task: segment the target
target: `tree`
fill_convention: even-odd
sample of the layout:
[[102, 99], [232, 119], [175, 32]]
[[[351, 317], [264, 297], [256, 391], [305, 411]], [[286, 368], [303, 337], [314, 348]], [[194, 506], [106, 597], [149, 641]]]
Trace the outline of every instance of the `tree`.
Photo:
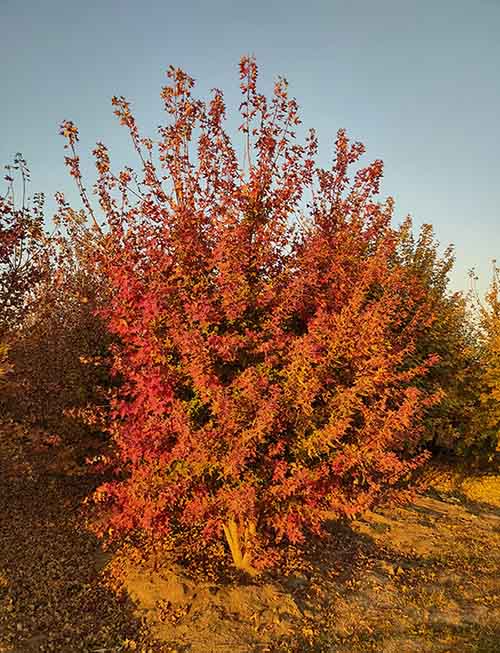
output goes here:
[[61, 204], [53, 234], [46, 247], [48, 273], [33, 293], [29, 309], [11, 339], [10, 355], [14, 369], [10, 376], [11, 391], [4, 399], [12, 416], [52, 430], [74, 442], [81, 441], [84, 434], [100, 432], [103, 411], [107, 402], [106, 395], [112, 385], [107, 364], [111, 336], [96, 310], [106, 302], [106, 282], [92, 263], [90, 252], [99, 247], [99, 235], [87, 223], [85, 213], [76, 214], [67, 207], [62, 196], [57, 196]]
[[[31, 205], [27, 195], [30, 175], [27, 165], [21, 154], [17, 153], [13, 164], [5, 166], [7, 173], [5, 177], [7, 184], [7, 192], [0, 200], [0, 337], [4, 337], [8, 332], [17, 327], [28, 310], [29, 300], [35, 287], [46, 275], [46, 264], [45, 249], [47, 238], [44, 229], [44, 218], [43, 214], [44, 198], [42, 193], [34, 194]], [[20, 184], [20, 206], [16, 196], [16, 189]]]
[[500, 450], [500, 270], [493, 260], [492, 279], [484, 301], [477, 303], [479, 318], [478, 348], [480, 356], [481, 372], [478, 385], [480, 390], [479, 405], [475, 426], [478, 440], [481, 445], [482, 452], [490, 453]]
[[44, 230], [44, 194], [34, 194], [32, 202], [28, 196], [30, 174], [25, 160], [18, 153], [12, 166], [7, 166], [7, 193], [0, 201], [0, 332], [5, 341], [2, 347], [2, 358], [9, 356], [6, 381], [2, 388], [2, 408], [17, 420], [26, 420], [75, 436], [81, 435], [74, 421], [82, 411], [95, 423], [97, 404], [103, 404], [104, 390], [109, 388], [105, 359], [110, 340], [109, 333], [96, 313], [96, 308], [105, 301], [105, 282], [94, 266], [91, 254], [99, 245], [99, 233], [94, 226], [88, 227], [87, 213], [72, 211], [61, 194], [57, 195], [59, 210], [54, 219], [54, 229], [50, 235]]
[[449, 291], [449, 274], [454, 264], [454, 251], [449, 245], [440, 256], [438, 243], [431, 224], [423, 224], [417, 237], [414, 236], [411, 220], [407, 218], [400, 233], [400, 241], [397, 248], [396, 263], [417, 280], [416, 288], [423, 285], [424, 292], [419, 291], [423, 302], [430, 303], [434, 319], [417, 337], [416, 360], [424, 361], [430, 354], [437, 354], [439, 358], [422, 382], [429, 392], [441, 392], [441, 399], [428, 411], [425, 421], [425, 433], [424, 444], [434, 451], [466, 455], [474, 449], [480, 436], [476, 431], [476, 417], [479, 401], [479, 381], [480, 369], [477, 345], [477, 333], [467, 299], [462, 293]]
[[[351, 167], [365, 151], [360, 143], [351, 144], [343, 130], [338, 131], [332, 169], [320, 169], [315, 162], [318, 144], [312, 129], [300, 145], [294, 133], [300, 123], [296, 101], [288, 96], [286, 80], [278, 79], [270, 102], [257, 89], [257, 67], [254, 59], [243, 57], [240, 67], [246, 169], [242, 168], [224, 127], [225, 107], [222, 92], [216, 89], [207, 103], [193, 97], [194, 80], [171, 66], [162, 96], [170, 122], [159, 130], [159, 142], [141, 137], [127, 100], [114, 97], [115, 114], [129, 130], [141, 171], [127, 168], [114, 175], [107, 147], [100, 142], [94, 151], [98, 176], [95, 188], [106, 220], [102, 245], [95, 253], [95, 264], [110, 282], [109, 300], [100, 312], [116, 340], [112, 371], [123, 380], [112, 403], [110, 432], [116, 448], [110, 464], [118, 476], [99, 488], [94, 497], [99, 513], [99, 532], [112, 537], [135, 529], [174, 543], [179, 551], [226, 537], [235, 566], [251, 573], [275, 561], [279, 542], [301, 542], [307, 532], [319, 533], [328, 516], [355, 516], [389, 493], [399, 493], [405, 476], [426, 457], [415, 452], [423, 436], [422, 417], [438, 397], [421, 383], [437, 360], [432, 352], [417, 357], [418, 337], [435, 319], [425, 283], [393, 263], [401, 234], [391, 226], [393, 200], [376, 201], [384, 166], [377, 160], [349, 178]], [[66, 160], [82, 191], [83, 187], [76, 150], [78, 130], [67, 120], [60, 127], [72, 155]]]

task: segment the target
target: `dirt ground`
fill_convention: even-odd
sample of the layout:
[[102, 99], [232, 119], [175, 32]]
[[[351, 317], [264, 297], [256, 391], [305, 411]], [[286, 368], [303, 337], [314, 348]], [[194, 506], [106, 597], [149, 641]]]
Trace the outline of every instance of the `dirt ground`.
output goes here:
[[326, 540], [308, 542], [307, 550], [290, 549], [288, 563], [283, 572], [246, 583], [213, 579], [191, 579], [183, 568], [167, 563], [156, 569], [136, 563], [130, 546], [112, 554], [103, 552], [95, 538], [81, 528], [78, 507], [97, 481], [73, 460], [73, 452], [45, 433], [5, 421], [0, 427], [0, 653], [76, 652], [99, 653], [134, 651], [141, 653], [276, 653], [281, 652], [398, 653], [500, 653], [500, 473], [462, 478], [452, 470], [436, 469], [430, 474], [430, 489], [406, 507], [383, 507], [348, 526], [330, 523]]

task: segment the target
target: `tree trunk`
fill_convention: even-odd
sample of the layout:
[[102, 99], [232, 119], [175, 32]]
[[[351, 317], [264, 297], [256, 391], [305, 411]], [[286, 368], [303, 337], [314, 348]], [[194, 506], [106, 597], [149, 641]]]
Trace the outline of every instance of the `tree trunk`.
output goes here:
[[238, 525], [234, 519], [230, 518], [227, 523], [223, 525], [224, 532], [230, 549], [234, 565], [238, 569], [247, 573], [252, 576], [256, 576], [258, 572], [251, 566], [250, 559], [250, 540], [255, 534], [255, 524], [251, 521], [244, 531], [244, 543], [242, 547]]

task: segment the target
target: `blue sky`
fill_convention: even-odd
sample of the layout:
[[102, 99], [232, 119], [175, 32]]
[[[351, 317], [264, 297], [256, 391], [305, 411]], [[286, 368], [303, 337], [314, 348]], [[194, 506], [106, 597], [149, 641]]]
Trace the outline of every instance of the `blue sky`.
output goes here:
[[153, 136], [162, 119], [159, 93], [169, 64], [182, 67], [197, 80], [198, 93], [205, 97], [212, 86], [224, 89], [229, 109], [238, 108], [238, 62], [241, 54], [254, 53], [258, 60], [263, 90], [270, 91], [276, 75], [288, 77], [291, 94], [297, 98], [305, 127], [316, 127], [320, 140], [320, 163], [328, 165], [337, 128], [345, 127], [353, 140], [361, 140], [367, 147], [366, 161], [381, 157], [386, 165], [382, 193], [396, 199], [396, 222], [410, 212], [416, 224], [431, 222], [442, 245], [455, 244], [457, 262], [451, 281], [453, 289], [466, 289], [468, 269], [475, 266], [480, 276], [480, 289], [487, 286], [491, 260], [500, 255], [500, 0], [269, 0], [143, 1], [115, 0], [23, 0], [0, 0], [0, 92], [0, 164], [8, 163], [17, 151], [24, 153], [32, 172], [32, 189], [50, 196], [62, 189], [71, 198], [74, 189], [63, 164], [64, 152], [58, 126], [63, 119], [73, 119], [80, 129], [84, 173], [93, 181], [90, 151], [97, 140], [104, 141], [119, 161], [133, 162], [125, 131], [118, 126], [110, 105], [112, 95], [124, 95], [131, 100], [142, 132]]

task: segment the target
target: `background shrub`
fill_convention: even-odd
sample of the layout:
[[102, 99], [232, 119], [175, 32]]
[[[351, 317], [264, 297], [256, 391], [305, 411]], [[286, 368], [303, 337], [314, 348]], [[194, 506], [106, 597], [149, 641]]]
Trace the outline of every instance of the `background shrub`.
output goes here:
[[482, 352], [479, 343], [479, 335], [468, 298], [462, 293], [449, 291], [449, 275], [454, 263], [453, 248], [448, 246], [440, 256], [439, 247], [430, 224], [423, 225], [417, 237], [413, 235], [412, 222], [408, 220], [403, 226], [397, 252], [397, 263], [422, 284], [424, 289], [421, 300], [431, 306], [434, 318], [418, 336], [415, 356], [417, 360], [424, 360], [432, 353], [439, 357], [426, 377], [421, 382], [429, 392], [441, 392], [441, 399], [427, 413], [425, 420], [425, 434], [422, 444], [436, 453], [465, 456], [481, 449], [484, 444], [481, 432], [477, 430], [477, 417], [480, 401], [480, 385]]
[[27, 195], [30, 176], [29, 170], [23, 157], [18, 152], [12, 165], [5, 166], [7, 173], [4, 178], [7, 183], [5, 195], [0, 198], [0, 338], [5, 338], [10, 331], [16, 328], [28, 311], [33, 292], [39, 282], [46, 276], [47, 266], [46, 248], [47, 236], [44, 230], [43, 217], [44, 195], [38, 192], [31, 200]]
[[8, 176], [9, 190], [1, 205], [3, 230], [0, 234], [11, 249], [4, 245], [0, 271], [0, 301], [3, 310], [2, 332], [9, 349], [10, 370], [1, 395], [2, 410], [19, 421], [27, 421], [73, 438], [79, 438], [89, 430], [96, 432], [102, 431], [102, 418], [106, 403], [106, 390], [109, 386], [106, 359], [110, 337], [106, 327], [95, 312], [104, 300], [105, 282], [91, 261], [91, 253], [99, 244], [99, 231], [87, 225], [86, 213], [71, 211], [59, 194], [59, 210], [51, 235], [45, 232], [42, 195], [37, 195], [32, 206], [27, 195], [29, 176], [24, 160], [18, 157], [16, 169], [22, 178], [23, 198], [22, 208], [15, 209], [14, 177]]
[[477, 327], [477, 347], [479, 354], [479, 372], [477, 386], [479, 390], [479, 409], [475, 412], [474, 429], [478, 439], [473, 443], [481, 454], [489, 454], [491, 458], [494, 453], [500, 451], [500, 271], [495, 262], [493, 262], [493, 273], [489, 289], [483, 302], [479, 301], [476, 293]]

